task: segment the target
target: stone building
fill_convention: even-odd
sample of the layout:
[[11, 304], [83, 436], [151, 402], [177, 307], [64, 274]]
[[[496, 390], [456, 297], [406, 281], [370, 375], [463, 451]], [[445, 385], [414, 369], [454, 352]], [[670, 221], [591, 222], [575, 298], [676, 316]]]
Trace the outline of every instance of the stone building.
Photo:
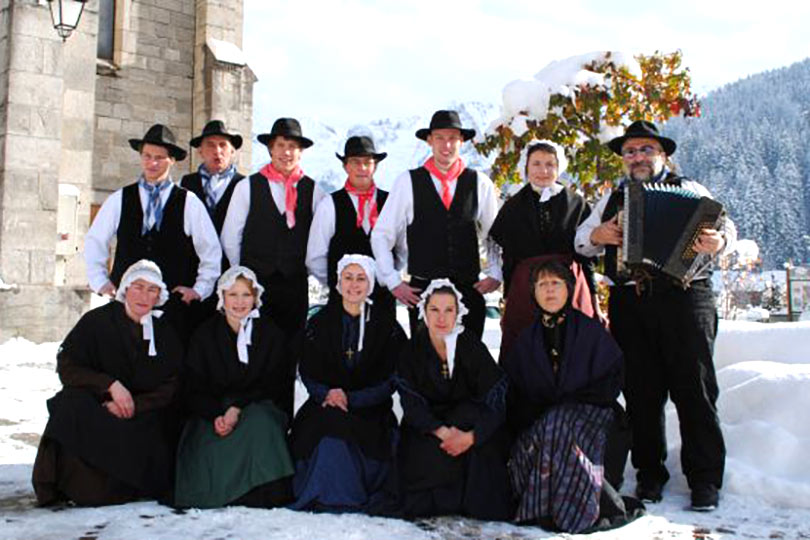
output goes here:
[[[245, 172], [251, 164], [252, 90], [255, 79], [242, 54], [243, 0], [88, 0], [77, 30], [65, 42], [55, 33], [46, 0], [0, 0], [0, 342], [17, 335], [36, 341], [59, 340], [89, 306], [90, 296], [82, 257], [83, 237], [97, 209], [111, 192], [135, 180], [139, 167], [138, 155], [130, 149], [127, 139], [142, 136], [151, 123], [165, 123], [174, 131], [180, 144], [186, 144], [210, 118], [220, 118], [246, 136], [238, 167]], [[196, 154], [175, 166], [175, 179], [198, 165]]]

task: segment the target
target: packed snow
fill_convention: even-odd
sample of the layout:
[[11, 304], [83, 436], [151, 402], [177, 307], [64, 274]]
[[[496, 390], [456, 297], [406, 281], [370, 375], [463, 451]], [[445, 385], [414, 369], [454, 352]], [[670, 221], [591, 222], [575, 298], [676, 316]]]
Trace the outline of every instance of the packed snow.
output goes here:
[[[806, 449], [810, 443], [810, 424], [805, 417], [810, 405], [810, 322], [769, 324], [721, 321], [715, 357], [721, 394], [718, 406], [728, 449], [725, 483], [718, 511], [704, 514], [687, 511], [689, 492], [678, 463], [680, 444], [676, 414], [670, 405], [667, 410], [668, 466], [674, 477], [666, 487], [664, 502], [648, 506], [648, 515], [618, 530], [590, 535], [595, 539], [663, 539], [810, 538], [810, 469], [807, 465]], [[36, 508], [30, 482], [31, 469], [39, 436], [48, 418], [44, 401], [60, 388], [53, 366], [57, 343], [37, 344], [14, 338], [0, 347], [0, 540], [114, 539], [123, 540], [195, 538], [204, 539], [291, 539], [306, 538], [407, 540], [481, 538], [496, 539], [583, 538], [587, 536], [557, 536], [534, 527], [520, 527], [505, 523], [487, 523], [456, 517], [411, 522], [358, 515], [330, 515], [296, 512], [284, 509], [266, 510], [231, 508], [180, 513], [151, 501], [104, 508], [68, 508], [57, 510]], [[497, 320], [488, 320], [484, 339], [495, 353], [500, 336]], [[631, 493], [634, 487], [632, 468], [628, 467], [623, 492]], [[299, 391], [296, 401], [300, 404], [305, 395]]]

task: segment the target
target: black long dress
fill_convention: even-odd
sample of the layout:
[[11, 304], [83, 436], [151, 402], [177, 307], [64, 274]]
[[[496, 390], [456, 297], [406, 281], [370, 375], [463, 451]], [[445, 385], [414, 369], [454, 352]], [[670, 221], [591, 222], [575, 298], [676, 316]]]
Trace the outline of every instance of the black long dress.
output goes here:
[[[296, 501], [292, 508], [341, 511], [363, 511], [374, 513], [384, 510], [388, 503], [386, 488], [393, 457], [396, 418], [392, 411], [395, 360], [406, 338], [390, 309], [368, 308], [362, 350], [358, 352], [359, 336], [359, 316], [352, 317], [344, 309], [339, 298], [314, 316], [308, 323], [300, 367], [301, 375], [310, 396], [297, 413], [292, 430], [292, 452], [295, 460], [296, 474], [294, 482]], [[348, 413], [334, 407], [322, 405], [328, 391], [334, 388], [342, 389], [348, 397]]]
[[[405, 517], [458, 514], [480, 519], [497, 520], [511, 520], [513, 507], [506, 468], [509, 442], [504, 420], [506, 377], [481, 341], [466, 332], [458, 336], [453, 373], [448, 379], [442, 375], [441, 360], [430, 341], [427, 330], [423, 327], [402, 351], [398, 366], [398, 385], [403, 411], [398, 460], [402, 493], [402, 511]], [[432, 432], [441, 426], [454, 426], [461, 430], [474, 432], [475, 444], [460, 456], [452, 457], [440, 449], [440, 441]]]
[[539, 315], [532, 325], [523, 330], [502, 364], [509, 378], [510, 389], [506, 416], [517, 438], [512, 450], [509, 468], [513, 488], [518, 498], [517, 521], [538, 523], [549, 528], [577, 533], [591, 527], [599, 517], [603, 486], [603, 466], [608, 432], [614, 417], [613, 405], [620, 391], [623, 365], [621, 350], [599, 322], [571, 308], [567, 308], [563, 321], [547, 327]]
[[[265, 507], [279, 506], [291, 501], [292, 464], [286, 442], [287, 418], [277, 405], [279, 397], [285, 395], [282, 384], [286, 365], [283, 334], [267, 317], [253, 319], [247, 364], [240, 362], [237, 351], [237, 334], [230, 328], [224, 315], [218, 314], [202, 324], [193, 337], [186, 360], [184, 399], [189, 415], [178, 449], [175, 505], [183, 507], [216, 507], [232, 504]], [[216, 435], [213, 424], [215, 418], [224, 414], [233, 405], [241, 410], [238, 424], [226, 438]]]
[[[64, 339], [57, 355], [57, 369], [64, 388], [47, 402], [50, 417], [42, 437], [34, 467], [32, 480], [39, 504], [45, 505], [68, 499], [80, 505], [118, 504], [140, 498], [162, 498], [169, 492], [172, 484], [177, 415], [173, 402], [182, 363], [183, 349], [171, 326], [163, 320], [154, 318], [154, 336], [157, 356], [148, 357], [148, 341], [143, 340], [142, 326], [128, 318], [123, 303], [115, 301], [86, 313]], [[101, 404], [110, 399], [108, 388], [117, 379], [132, 393], [135, 413], [131, 419], [120, 419], [108, 412]]]
[[502, 319], [502, 336], [501, 359], [505, 354], [520, 331], [533, 320], [534, 308], [530, 284], [530, 266], [545, 258], [554, 258], [571, 265], [578, 283], [572, 296], [574, 306], [590, 315], [594, 314], [591, 298], [595, 290], [593, 275], [594, 260], [583, 257], [575, 252], [574, 239], [578, 225], [589, 216], [591, 209], [582, 196], [566, 188], [542, 203], [540, 197], [528, 183], [503, 204], [489, 232], [490, 236], [502, 248], [504, 284], [506, 310]]

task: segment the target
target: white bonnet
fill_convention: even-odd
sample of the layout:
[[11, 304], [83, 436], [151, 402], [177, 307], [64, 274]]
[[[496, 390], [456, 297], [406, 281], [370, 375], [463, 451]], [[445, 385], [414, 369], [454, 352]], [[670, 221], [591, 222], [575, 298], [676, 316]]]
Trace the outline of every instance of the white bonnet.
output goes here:
[[367, 296], [371, 295], [375, 286], [375, 270], [376, 264], [374, 259], [366, 255], [354, 254], [346, 254], [337, 262], [337, 279], [336, 288], [338, 292], [342, 294], [340, 287], [341, 275], [344, 269], [351, 264], [356, 264], [362, 267], [369, 282], [369, 286]]
[[237, 265], [231, 267], [222, 274], [218, 280], [216, 292], [218, 297], [217, 310], [222, 311], [224, 308], [224, 292], [232, 287], [238, 277], [242, 277], [251, 282], [251, 286], [256, 294], [254, 308], [257, 309], [261, 307], [262, 303], [261, 299], [264, 292], [264, 288], [259, 282], [254, 272], [250, 269], [244, 266]]
[[119, 286], [117, 290], [115, 299], [120, 302], [125, 303], [125, 296], [127, 288], [135, 281], [140, 279], [153, 284], [159, 286], [161, 290], [156, 306], [161, 306], [169, 299], [169, 293], [167, 287], [162, 278], [162, 273], [157, 264], [152, 261], [145, 259], [141, 259], [129, 267], [122, 276]]
[[518, 165], [518, 171], [522, 180], [527, 180], [526, 174], [527, 154], [529, 149], [539, 143], [546, 144], [554, 148], [558, 164], [558, 176], [567, 170], [568, 161], [563, 148], [558, 144], [549, 140], [541, 140], [533, 139], [529, 141], [521, 152], [521, 156]]
[[432, 280], [424, 292], [421, 293], [420, 300], [417, 305], [420, 319], [426, 320], [426, 307], [428, 300], [435, 290], [442, 288], [450, 288], [455, 296], [458, 308], [456, 323], [456, 327], [460, 327], [463, 316], [469, 313], [469, 311], [462, 301], [463, 296], [449, 279], [444, 278]]

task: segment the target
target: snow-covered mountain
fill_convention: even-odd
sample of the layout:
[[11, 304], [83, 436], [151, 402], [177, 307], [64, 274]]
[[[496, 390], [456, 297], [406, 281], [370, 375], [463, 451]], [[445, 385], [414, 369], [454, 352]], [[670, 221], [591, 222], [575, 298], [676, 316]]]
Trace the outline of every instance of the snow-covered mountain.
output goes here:
[[[341, 126], [328, 124], [320, 120], [311, 118], [300, 118], [304, 135], [316, 143], [303, 153], [302, 166], [306, 173], [315, 179], [326, 191], [331, 192], [343, 186], [346, 176], [339, 159], [335, 155], [336, 151], [342, 155], [346, 138], [355, 134], [371, 134], [378, 150], [389, 153], [387, 158], [381, 162], [375, 175], [376, 183], [383, 189], [389, 189], [396, 177], [405, 170], [419, 166], [431, 154], [428, 145], [414, 136], [418, 129], [428, 126], [433, 110], [422, 116], [374, 120], [365, 124]], [[446, 108], [457, 110], [465, 127], [470, 127], [482, 134], [492, 120], [499, 115], [498, 107], [494, 104], [470, 102], [449, 104]], [[462, 152], [463, 159], [472, 168], [487, 170], [493, 158], [487, 159], [477, 153], [472, 143], [465, 143]], [[254, 171], [269, 160], [269, 153], [256, 143], [253, 153]], [[269, 131], [272, 125], [272, 119], [255, 128], [256, 134]]]

